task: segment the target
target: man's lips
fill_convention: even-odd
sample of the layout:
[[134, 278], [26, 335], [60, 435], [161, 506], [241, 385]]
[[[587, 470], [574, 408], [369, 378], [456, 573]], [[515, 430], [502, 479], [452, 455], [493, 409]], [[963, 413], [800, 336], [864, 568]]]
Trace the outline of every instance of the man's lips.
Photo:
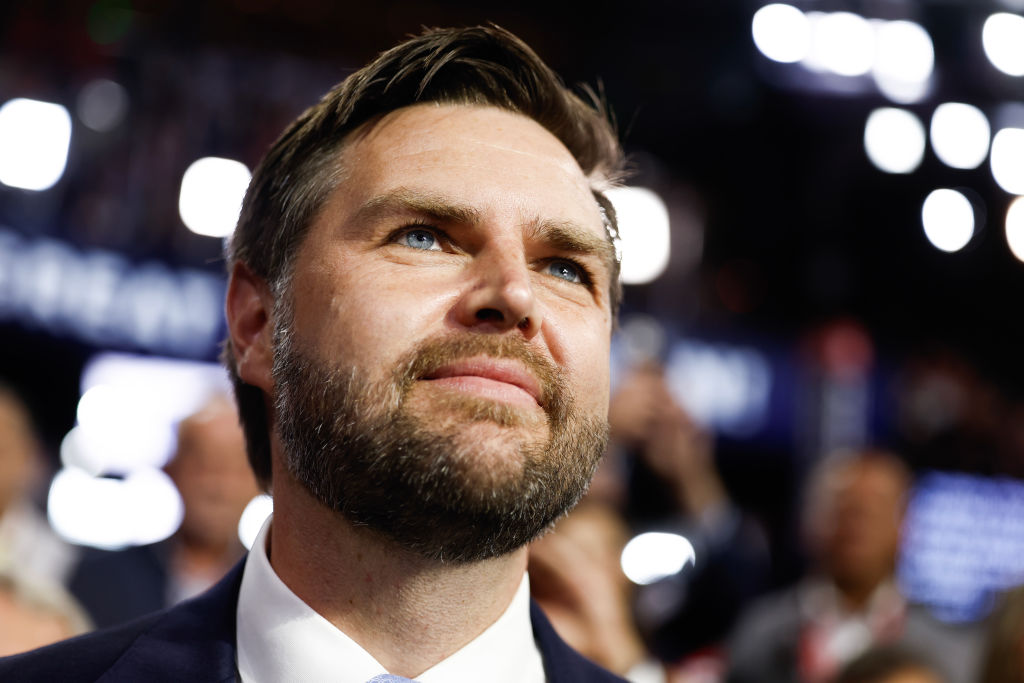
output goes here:
[[542, 392], [540, 384], [536, 377], [525, 368], [521, 362], [509, 359], [480, 357], [452, 361], [428, 373], [423, 379], [439, 383], [450, 388], [513, 404], [542, 405]]

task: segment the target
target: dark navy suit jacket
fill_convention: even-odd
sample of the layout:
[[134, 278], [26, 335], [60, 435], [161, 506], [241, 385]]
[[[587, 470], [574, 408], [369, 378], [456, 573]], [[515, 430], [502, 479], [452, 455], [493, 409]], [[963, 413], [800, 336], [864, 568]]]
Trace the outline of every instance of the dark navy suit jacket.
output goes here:
[[[121, 626], [92, 633], [23, 654], [0, 659], [0, 680], [4, 683], [54, 683], [154, 683], [163, 681], [193, 683], [234, 683], [237, 679], [235, 640], [236, 608], [243, 567], [241, 562], [215, 586], [196, 598]], [[536, 604], [531, 604], [531, 617], [536, 641], [543, 657], [549, 683], [619, 682], [623, 680], [598, 667], [569, 648], [557, 635]], [[486, 680], [486, 672], [481, 672], [481, 680]]]

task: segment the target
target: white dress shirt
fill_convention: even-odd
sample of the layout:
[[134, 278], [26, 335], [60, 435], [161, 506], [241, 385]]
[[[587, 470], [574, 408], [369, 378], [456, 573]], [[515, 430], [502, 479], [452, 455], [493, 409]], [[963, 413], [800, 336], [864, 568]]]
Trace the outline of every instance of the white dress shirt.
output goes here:
[[[274, 683], [301, 682], [364, 683], [374, 676], [388, 672], [372, 655], [306, 604], [285, 585], [271, 567], [266, 550], [266, 543], [271, 522], [269, 518], [253, 545], [245, 564], [237, 608], [237, 654], [241, 683]], [[530, 618], [529, 584], [526, 575], [508, 607], [495, 623], [461, 649], [415, 678], [420, 683], [476, 683], [482, 679], [497, 683], [544, 683], [545, 677], [541, 656], [534, 640]]]

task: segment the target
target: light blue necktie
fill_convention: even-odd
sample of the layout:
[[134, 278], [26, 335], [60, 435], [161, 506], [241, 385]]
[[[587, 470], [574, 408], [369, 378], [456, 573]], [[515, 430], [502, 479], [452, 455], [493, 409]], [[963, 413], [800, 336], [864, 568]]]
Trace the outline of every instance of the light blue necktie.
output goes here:
[[391, 674], [380, 674], [367, 681], [367, 683], [403, 683], [401, 682], [417, 683], [411, 679]]

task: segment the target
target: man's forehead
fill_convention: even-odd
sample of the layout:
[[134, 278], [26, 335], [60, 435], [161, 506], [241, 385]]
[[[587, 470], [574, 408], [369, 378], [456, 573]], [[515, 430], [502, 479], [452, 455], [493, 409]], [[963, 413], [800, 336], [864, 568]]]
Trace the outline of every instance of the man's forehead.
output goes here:
[[[451, 128], [456, 129], [458, 142], [466, 147], [479, 146], [506, 153], [530, 156], [537, 152], [537, 160], [551, 161], [544, 156], [555, 157], [569, 169], [576, 171], [582, 177], [583, 173], [572, 154], [558, 138], [532, 118], [517, 112], [491, 105], [428, 102], [410, 105], [387, 112], [361, 126], [354, 135], [368, 141], [387, 136], [392, 144], [399, 143], [407, 146], [409, 152], [447, 149], [452, 139], [421, 135], [425, 131], [436, 132]], [[524, 136], [533, 149], [523, 149]]]
[[[450, 170], [469, 168], [481, 181], [491, 174], [518, 169], [521, 180], [535, 185], [522, 203], [528, 203], [556, 184], [562, 190], [553, 214], [536, 218], [571, 221], [589, 228], [613, 245], [617, 237], [604, 205], [605, 201], [600, 191], [608, 184], [602, 176], [588, 177], [562, 142], [537, 122], [523, 115], [491, 106], [427, 103], [397, 109], [363, 125], [351, 135], [340, 152], [344, 177], [359, 184], [349, 192], [361, 195], [359, 204], [371, 205], [391, 202], [402, 194], [428, 196], [430, 191], [409, 192], [407, 178], [447, 178]], [[450, 206], [471, 204], [467, 195], [460, 201], [449, 191], [445, 203]], [[401, 186], [386, 187], [396, 177], [401, 179]], [[526, 214], [531, 210], [524, 206], [520, 212]]]
[[356, 161], [367, 161], [376, 154], [384, 153], [392, 158], [401, 157], [406, 163], [419, 161], [426, 163], [441, 156], [451, 163], [472, 163], [475, 159], [500, 160], [516, 167], [542, 168], [549, 172], [561, 174], [566, 182], [572, 182], [582, 192], [591, 192], [591, 183], [573, 156], [560, 140], [538, 123], [527, 116], [492, 106], [428, 103], [405, 107], [389, 112], [357, 129], [350, 137], [345, 147], [352, 153], [342, 155]]

